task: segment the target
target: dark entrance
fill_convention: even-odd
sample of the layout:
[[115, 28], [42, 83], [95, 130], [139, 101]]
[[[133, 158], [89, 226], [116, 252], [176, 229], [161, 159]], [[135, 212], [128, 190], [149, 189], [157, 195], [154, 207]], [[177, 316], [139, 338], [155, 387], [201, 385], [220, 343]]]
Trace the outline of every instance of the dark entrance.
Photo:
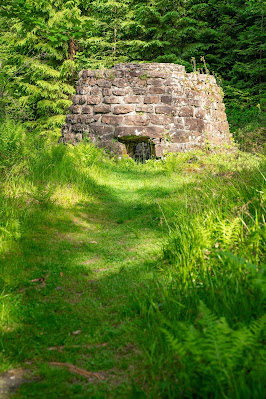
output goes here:
[[142, 162], [142, 163], [149, 159], [154, 158], [155, 158], [155, 147], [150, 137], [149, 137], [127, 136], [126, 137], [118, 138], [118, 141], [122, 143], [126, 146], [127, 154], [138, 162]]

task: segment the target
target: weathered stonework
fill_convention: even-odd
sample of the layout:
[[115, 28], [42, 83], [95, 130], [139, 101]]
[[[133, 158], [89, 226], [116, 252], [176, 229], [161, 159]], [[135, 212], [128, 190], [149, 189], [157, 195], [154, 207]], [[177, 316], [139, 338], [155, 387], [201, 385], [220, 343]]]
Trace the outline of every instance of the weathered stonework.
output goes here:
[[107, 147], [115, 149], [120, 153], [139, 158], [142, 148], [146, 158], [151, 156], [162, 157], [165, 153], [185, 151], [202, 146], [207, 142], [211, 145], [231, 144], [231, 138], [221, 91], [217, 85], [214, 76], [185, 72], [185, 67], [179, 65], [154, 63], [146, 64], [129, 64], [117, 64], [112, 70], [85, 70], [81, 72], [76, 91], [70, 111], [62, 128], [62, 136], [60, 140], [65, 143], [77, 143], [85, 137], [89, 137], [91, 141], [102, 147]]

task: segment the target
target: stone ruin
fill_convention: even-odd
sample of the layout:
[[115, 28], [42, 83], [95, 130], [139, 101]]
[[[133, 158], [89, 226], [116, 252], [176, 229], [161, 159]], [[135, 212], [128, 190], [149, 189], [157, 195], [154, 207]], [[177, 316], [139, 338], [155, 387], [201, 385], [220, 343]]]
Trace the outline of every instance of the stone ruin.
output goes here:
[[222, 91], [216, 83], [214, 76], [196, 73], [186, 73], [184, 66], [173, 64], [161, 63], [139, 64], [117, 64], [112, 70], [83, 70], [80, 75], [75, 96], [65, 123], [62, 128], [61, 142], [74, 144], [86, 137], [99, 146], [108, 148], [119, 154], [129, 156], [142, 161], [154, 157], [159, 158], [170, 152], [182, 152], [206, 145], [213, 146], [232, 143], [223, 100]]

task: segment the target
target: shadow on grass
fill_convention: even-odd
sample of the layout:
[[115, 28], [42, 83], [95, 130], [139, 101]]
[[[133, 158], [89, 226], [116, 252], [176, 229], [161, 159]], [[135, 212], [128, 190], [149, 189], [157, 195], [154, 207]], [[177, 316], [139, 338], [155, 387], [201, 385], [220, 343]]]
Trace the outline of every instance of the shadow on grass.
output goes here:
[[[22, 239], [1, 260], [5, 283], [4, 306], [2, 312], [3, 329], [1, 335], [2, 359], [3, 369], [18, 366], [35, 368], [44, 380], [34, 385], [38, 388], [22, 388], [25, 397], [83, 397], [85, 391], [100, 397], [110, 389], [110, 380], [115, 395], [131, 391], [130, 378], [134, 376], [145, 356], [139, 351], [147, 321], [143, 316], [142, 309], [149, 306], [145, 302], [150, 291], [156, 292], [154, 273], [159, 262], [158, 253], [161, 244], [160, 239], [166, 235], [166, 228], [160, 224], [161, 213], [156, 200], [166, 201], [173, 192], [176, 198], [169, 200], [169, 207], [178, 205], [181, 213], [189, 215], [187, 192], [193, 198], [192, 194], [196, 184], [194, 180], [180, 186], [175, 186], [172, 181], [158, 181], [158, 171], [149, 172], [149, 179], [154, 178], [154, 187], [135, 186], [131, 196], [122, 180], [117, 190], [105, 183], [100, 185], [88, 175], [76, 169], [72, 174], [72, 184], [82, 192], [89, 193], [98, 198], [96, 202], [83, 201], [67, 209], [55, 204], [48, 204], [46, 210], [35, 204], [25, 218], [23, 228], [25, 232]], [[101, 387], [97, 381], [89, 387], [81, 384], [80, 380], [73, 382], [73, 377], [64, 370], [51, 369], [46, 364], [53, 361], [71, 363], [86, 370], [102, 372]], [[110, 172], [110, 179], [116, 175], [122, 175], [124, 181], [137, 181], [136, 171], [121, 171], [115, 167]], [[201, 193], [194, 197], [199, 202], [195, 212], [205, 205], [206, 195]], [[214, 202], [211, 198], [208, 205], [220, 207], [223, 197], [216, 196]], [[57, 174], [52, 181], [62, 185], [66, 183], [65, 177]], [[218, 180], [225, 192], [230, 190], [224, 177]], [[201, 177], [201, 186], [207, 187], [209, 176]], [[247, 189], [248, 197], [256, 189]], [[35, 396], [29, 396], [31, 390]], [[42, 179], [48, 179], [49, 174]]]
[[[154, 209], [147, 201], [144, 205], [141, 198], [136, 202], [119, 200], [119, 195], [107, 187], [97, 185], [95, 181], [87, 181], [86, 186], [93, 195], [97, 194], [97, 204], [84, 201], [68, 209], [48, 202], [41, 210], [39, 202], [30, 208], [23, 222], [24, 236], [1, 258], [1, 267], [4, 278], [5, 294], [2, 315], [2, 329], [0, 342], [2, 351], [2, 370], [20, 366], [36, 370], [47, 381], [33, 384], [40, 388], [21, 388], [25, 396], [30, 394], [24, 392], [33, 390], [35, 397], [45, 397], [45, 392], [50, 398], [54, 398], [70, 389], [72, 395], [76, 395], [75, 390], [69, 387], [73, 377], [64, 370], [47, 370], [47, 363], [54, 361], [71, 363], [87, 370], [104, 372], [115, 370], [111, 376], [103, 374], [101, 384], [113, 380], [114, 392], [121, 390], [129, 391], [131, 386], [130, 380], [135, 368], [134, 363], [140, 355], [138, 351], [134, 355], [134, 349], [138, 344], [138, 336], [143, 328], [143, 321], [139, 316], [139, 302], [135, 300], [146, 290], [153, 277], [153, 271], [157, 262], [155, 249], [149, 247], [149, 237], [158, 242], [158, 232], [162, 230], [154, 213]], [[95, 386], [90, 388], [93, 393], [104, 392], [110, 388], [104, 386], [97, 392]], [[147, 247], [140, 243], [140, 237], [148, 239]], [[129, 344], [134, 346], [125, 351]], [[80, 181], [84, 180], [85, 176], [80, 176]], [[80, 394], [84, 396], [83, 387]], [[133, 363], [132, 370], [128, 368]]]

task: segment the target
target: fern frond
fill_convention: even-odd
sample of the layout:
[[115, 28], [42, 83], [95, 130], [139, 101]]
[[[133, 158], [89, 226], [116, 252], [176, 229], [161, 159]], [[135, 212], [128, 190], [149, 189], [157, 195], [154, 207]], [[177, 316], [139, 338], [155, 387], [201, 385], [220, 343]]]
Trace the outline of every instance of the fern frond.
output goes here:
[[218, 238], [222, 245], [226, 247], [230, 247], [231, 246], [238, 241], [242, 231], [242, 226], [240, 218], [237, 217], [231, 220], [228, 220], [224, 219], [219, 221], [218, 220], [217, 227]]
[[169, 331], [163, 328], [161, 328], [161, 330], [163, 333], [165, 337], [166, 342], [169, 348], [173, 351], [175, 355], [177, 355], [181, 357], [185, 356], [186, 352], [184, 345], [175, 338], [174, 337]]

